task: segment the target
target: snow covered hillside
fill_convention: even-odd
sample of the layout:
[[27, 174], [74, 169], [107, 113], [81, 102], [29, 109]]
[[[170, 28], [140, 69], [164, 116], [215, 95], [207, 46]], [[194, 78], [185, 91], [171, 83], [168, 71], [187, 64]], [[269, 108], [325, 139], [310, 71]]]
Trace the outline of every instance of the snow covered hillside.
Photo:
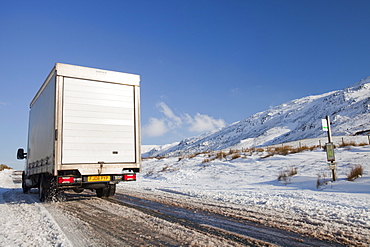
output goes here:
[[309, 96], [291, 101], [272, 108], [268, 110], [254, 114], [248, 118], [232, 124], [217, 131], [182, 140], [181, 142], [157, 147], [144, 154], [143, 157], [151, 157], [159, 155], [176, 155], [186, 153], [192, 153], [229, 148], [235, 146], [246, 148], [260, 146], [264, 146], [310, 138], [326, 136], [326, 132], [321, 131], [321, 120], [328, 115], [331, 119], [332, 134], [335, 136], [353, 135], [357, 133], [370, 130], [370, 77], [369, 77], [345, 89], [314, 96]]

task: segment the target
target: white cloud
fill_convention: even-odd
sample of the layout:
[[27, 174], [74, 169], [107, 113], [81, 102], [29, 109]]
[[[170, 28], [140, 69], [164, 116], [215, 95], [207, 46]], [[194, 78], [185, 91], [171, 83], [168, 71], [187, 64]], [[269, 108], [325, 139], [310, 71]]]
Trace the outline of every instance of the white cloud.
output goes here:
[[149, 120], [149, 124], [143, 127], [142, 132], [144, 136], [151, 137], [156, 137], [161, 136], [168, 132], [169, 129], [168, 128], [166, 125], [164, 120], [162, 119], [152, 118]]
[[210, 116], [198, 113], [193, 117], [188, 114], [184, 114], [178, 117], [164, 102], [159, 102], [156, 106], [163, 115], [163, 117], [159, 119], [157, 118], [149, 118], [149, 124], [143, 127], [143, 136], [150, 137], [158, 137], [163, 135], [169, 132], [174, 130], [182, 132], [187, 132], [187, 131], [199, 133], [215, 130], [226, 125], [225, 121], [222, 119], [215, 119]]
[[214, 118], [210, 116], [197, 113], [194, 118], [193, 118], [188, 115], [187, 116], [187, 120], [190, 125], [188, 128], [189, 131], [194, 132], [198, 132], [198, 133], [210, 131], [226, 126], [225, 120], [221, 119], [214, 119]]
[[182, 123], [182, 119], [174, 114], [172, 110], [163, 102], [161, 102], [157, 104], [157, 107], [159, 107], [161, 112], [165, 115], [167, 119], [167, 123], [170, 128], [173, 128], [181, 125]]

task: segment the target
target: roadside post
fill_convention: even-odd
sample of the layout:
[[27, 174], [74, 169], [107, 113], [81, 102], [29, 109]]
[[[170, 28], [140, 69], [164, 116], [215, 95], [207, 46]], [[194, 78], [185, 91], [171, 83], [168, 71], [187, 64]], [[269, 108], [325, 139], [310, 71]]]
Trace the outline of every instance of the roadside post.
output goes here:
[[326, 116], [326, 119], [322, 119], [322, 130], [327, 132], [328, 138], [328, 143], [326, 143], [326, 149], [327, 157], [327, 161], [330, 162], [329, 165], [329, 169], [332, 170], [332, 177], [333, 181], [336, 181], [337, 179], [336, 172], [336, 168], [334, 151], [334, 144], [332, 140], [330, 124], [330, 120], [329, 116]]

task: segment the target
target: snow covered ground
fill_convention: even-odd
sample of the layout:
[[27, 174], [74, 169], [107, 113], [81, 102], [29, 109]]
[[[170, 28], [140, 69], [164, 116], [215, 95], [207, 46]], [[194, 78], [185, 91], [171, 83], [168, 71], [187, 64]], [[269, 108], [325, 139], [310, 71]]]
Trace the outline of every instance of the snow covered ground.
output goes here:
[[[215, 205], [227, 205], [240, 211], [245, 210], [262, 215], [270, 215], [270, 218], [265, 218], [266, 224], [273, 225], [272, 219], [276, 219], [277, 224], [283, 225], [299, 232], [306, 230], [311, 234], [333, 236], [343, 239], [350, 240], [357, 245], [369, 246], [370, 242], [370, 145], [359, 147], [348, 147], [336, 149], [336, 155], [338, 167], [338, 181], [330, 183], [331, 171], [327, 169], [326, 154], [320, 149], [285, 156], [279, 155], [261, 159], [266, 153], [241, 154], [243, 158], [231, 159], [231, 155], [222, 160], [217, 159], [204, 163], [204, 159], [209, 159], [208, 154], [201, 154], [192, 158], [181, 158], [149, 159], [143, 161], [143, 172], [139, 174], [137, 182], [123, 183], [118, 185], [118, 190], [122, 191], [130, 189], [133, 193], [140, 192], [148, 192], [153, 193], [159, 197], [167, 193], [180, 198], [193, 198], [204, 203], [211, 203]], [[35, 195], [22, 195], [20, 183], [14, 183], [12, 179], [13, 170], [5, 170], [0, 172], [0, 224], [3, 228], [0, 232], [0, 246], [73, 246], [44, 204], [35, 201]], [[357, 164], [362, 165], [364, 172], [362, 177], [350, 182], [345, 179], [352, 166]], [[296, 168], [298, 173], [286, 182], [277, 180], [279, 173], [285, 169]], [[318, 174], [327, 178], [328, 182], [317, 188]]]
[[0, 234], [0, 246], [73, 246], [66, 237], [63, 232], [54, 219], [42, 204], [35, 200], [35, 197], [29, 195], [25, 195], [22, 193], [21, 184], [13, 182], [13, 170], [0, 171], [0, 223], [1, 227]]
[[[306, 231], [315, 234], [335, 235], [339, 238], [348, 239], [352, 238], [368, 247], [370, 243], [370, 145], [360, 147], [347, 147], [336, 149], [337, 173], [339, 179], [335, 182], [331, 182], [331, 174], [326, 161], [326, 153], [320, 149], [285, 156], [279, 155], [261, 159], [267, 153], [253, 153], [252, 157], [247, 154], [246, 158], [230, 159], [231, 155], [226, 159], [221, 160], [217, 159], [207, 163], [203, 163], [204, 159], [209, 159], [208, 154], [202, 154], [190, 159], [181, 159], [173, 157], [161, 159], [148, 159], [143, 162], [143, 171], [139, 177], [139, 181], [133, 185], [136, 189], [157, 191], [159, 196], [165, 191], [189, 196], [222, 204], [228, 204], [241, 210], [251, 210], [262, 213], [269, 212], [270, 216], [280, 218], [281, 224], [289, 225], [289, 221], [298, 221], [296, 228], [316, 228]], [[353, 165], [361, 165], [364, 170], [363, 176], [352, 182], [345, 180]], [[296, 168], [298, 173], [286, 181], [278, 181], [279, 172]], [[319, 174], [321, 185], [317, 188]]]

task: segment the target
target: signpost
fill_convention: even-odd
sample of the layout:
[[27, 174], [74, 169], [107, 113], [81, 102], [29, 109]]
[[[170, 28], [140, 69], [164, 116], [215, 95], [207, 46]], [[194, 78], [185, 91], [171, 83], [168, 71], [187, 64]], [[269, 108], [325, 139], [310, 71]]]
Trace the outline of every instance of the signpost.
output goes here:
[[328, 131], [327, 119], [326, 121], [326, 119], [322, 119], [322, 130], [324, 131]]
[[326, 145], [327, 161], [333, 162], [334, 160], [335, 162], [334, 149], [334, 145], [331, 141], [330, 143], [327, 143]]
[[337, 181], [336, 172], [335, 158], [334, 151], [334, 145], [332, 141], [331, 131], [330, 124], [330, 120], [329, 116], [326, 116], [326, 119], [322, 119], [322, 129], [323, 131], [327, 131], [328, 137], [328, 143], [326, 143], [327, 162], [328, 161], [330, 162], [329, 167], [332, 171], [332, 177], [333, 181]]

